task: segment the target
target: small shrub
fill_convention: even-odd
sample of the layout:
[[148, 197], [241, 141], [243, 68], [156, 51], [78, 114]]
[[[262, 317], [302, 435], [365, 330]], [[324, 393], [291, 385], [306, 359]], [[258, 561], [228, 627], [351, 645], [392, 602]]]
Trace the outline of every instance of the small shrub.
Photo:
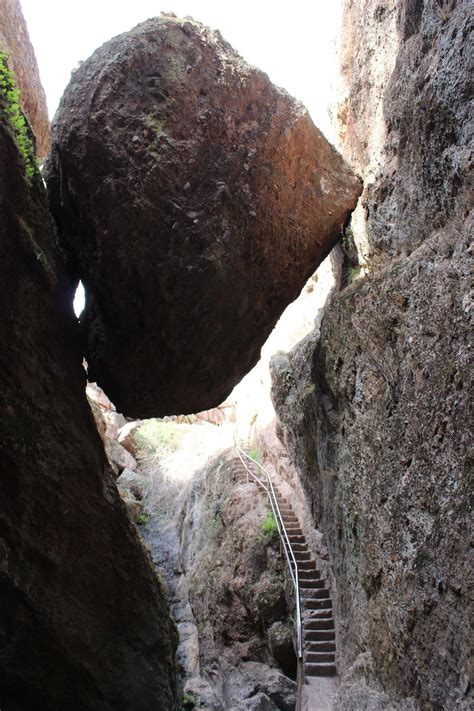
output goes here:
[[262, 538], [266, 543], [277, 538], [279, 536], [277, 523], [273, 513], [274, 512], [268, 511], [262, 523], [261, 528]]
[[27, 181], [31, 184], [32, 179], [38, 172], [38, 163], [33, 139], [27, 122], [20, 107], [20, 91], [16, 88], [12, 72], [8, 69], [7, 56], [5, 52], [0, 51], [0, 95], [6, 103], [6, 112], [16, 140], [17, 145], [23, 160]]
[[148, 514], [144, 513], [143, 513], [139, 515], [137, 521], [137, 525], [144, 525], [148, 523], [150, 518]]
[[251, 449], [249, 453], [250, 458], [256, 462], [258, 462], [260, 461], [259, 457], [259, 453], [257, 448], [255, 447]]
[[175, 451], [178, 447], [178, 435], [176, 425], [172, 422], [164, 422], [154, 419], [150, 419], [142, 424], [135, 434], [135, 441], [139, 451], [138, 458], [143, 461], [151, 461], [166, 452]]
[[194, 692], [187, 692], [183, 694], [182, 703], [182, 711], [187, 711], [193, 709], [197, 707], [199, 703], [199, 699], [198, 695]]

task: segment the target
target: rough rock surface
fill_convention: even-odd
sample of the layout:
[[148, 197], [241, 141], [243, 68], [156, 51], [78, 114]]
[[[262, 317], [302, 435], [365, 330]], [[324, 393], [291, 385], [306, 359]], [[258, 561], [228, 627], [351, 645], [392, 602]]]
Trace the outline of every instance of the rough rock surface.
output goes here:
[[5, 51], [8, 56], [8, 64], [15, 77], [16, 83], [21, 93], [20, 101], [22, 110], [28, 119], [36, 138], [36, 147], [39, 159], [44, 159], [49, 151], [50, 141], [49, 121], [45, 94], [40, 79], [39, 72], [33, 48], [30, 41], [26, 24], [21, 9], [19, 0], [2, 0], [0, 7], [0, 51]]
[[473, 16], [471, 0], [440, 0], [423, 3], [410, 0], [369, 1], [364, 3], [344, 1], [341, 34], [341, 66], [343, 99], [339, 101], [338, 112], [340, 135], [339, 148], [352, 167], [364, 179], [365, 189], [355, 217], [355, 236], [363, 258], [369, 263], [384, 261], [387, 256], [407, 255], [451, 218], [469, 208], [470, 197], [465, 188], [472, 179], [474, 116], [472, 77], [474, 72]]
[[[366, 26], [366, 33], [354, 31], [353, 66], [347, 66], [353, 89], [346, 104], [348, 125], [360, 119], [361, 132], [352, 126], [350, 151], [354, 166], [364, 167], [366, 132], [378, 106], [389, 126], [378, 149], [382, 166], [365, 193], [365, 231], [376, 259], [370, 277], [360, 279], [332, 297], [323, 318], [320, 338], [309, 338], [294, 350], [284, 368], [275, 363], [274, 397], [284, 435], [310, 499], [316, 525], [325, 533], [336, 580], [335, 612], [341, 681], [336, 708], [346, 711], [394, 709], [472, 709], [472, 651], [469, 632], [470, 594], [469, 571], [472, 567], [472, 444], [469, 431], [472, 364], [468, 338], [472, 314], [469, 235], [474, 231], [468, 205], [467, 144], [472, 131], [465, 89], [472, 75], [469, 3], [345, 2], [347, 14], [356, 27]], [[356, 91], [359, 65], [374, 65], [385, 25], [394, 55], [377, 87], [360, 82], [360, 91]], [[382, 106], [371, 91], [382, 95]]]
[[119, 497], [85, 395], [85, 382], [77, 323], [72, 313], [69, 285], [62, 275], [41, 180], [35, 176], [30, 187], [24, 177], [20, 157], [0, 104], [0, 301], [2, 305], [0, 369], [0, 706], [5, 711], [59, 711], [167, 710], [174, 708], [174, 655], [176, 636], [160, 586]]
[[360, 193], [359, 182], [313, 124], [305, 108], [271, 84], [266, 75], [245, 63], [218, 34], [191, 20], [163, 17], [150, 20], [102, 45], [73, 75], [54, 121], [52, 154], [47, 175], [54, 215], [74, 273], [83, 280], [87, 294], [84, 320], [89, 371], [126, 415], [142, 417], [195, 412], [217, 406], [258, 359], [260, 348], [286, 305], [296, 298], [304, 283], [333, 246]]
[[209, 680], [219, 693], [220, 703], [209, 708], [242, 709], [257, 692], [267, 695], [279, 709], [294, 709], [296, 683], [284, 674], [280, 666], [295, 667], [289, 658], [290, 653], [281, 661], [281, 646], [273, 657], [267, 635], [277, 622], [288, 628], [288, 611], [278, 542], [265, 536], [261, 528], [267, 512], [263, 497], [254, 483], [246, 483], [235, 478], [236, 463], [231, 453], [222, 455], [194, 480], [183, 507], [180, 524], [181, 546], [181, 563], [186, 575], [189, 599], [199, 633], [199, 651], [201, 675]]

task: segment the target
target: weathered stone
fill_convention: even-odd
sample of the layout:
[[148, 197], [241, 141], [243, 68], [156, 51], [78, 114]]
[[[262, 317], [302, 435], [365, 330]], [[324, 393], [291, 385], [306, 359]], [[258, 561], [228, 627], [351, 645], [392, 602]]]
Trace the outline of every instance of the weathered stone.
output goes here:
[[140, 427], [142, 423], [141, 421], [134, 421], [124, 425], [119, 429], [118, 434], [118, 442], [134, 457], [136, 457], [138, 449], [137, 444], [135, 440], [135, 433]]
[[123, 495], [123, 500], [126, 506], [128, 514], [130, 518], [134, 523], [138, 523], [143, 512], [143, 505], [140, 501], [135, 498], [129, 496]]
[[104, 442], [106, 454], [110, 464], [116, 475], [121, 474], [125, 469], [129, 469], [133, 470], [137, 467], [137, 463], [131, 454], [121, 445], [116, 440], [105, 437]]
[[104, 411], [104, 418], [106, 423], [106, 427], [105, 436], [106, 436], [112, 439], [118, 439], [118, 435], [119, 429], [125, 425], [127, 421], [124, 416], [120, 413], [113, 411]]
[[343, 4], [343, 22], [341, 30], [341, 71], [343, 84], [338, 109], [341, 152], [364, 182], [365, 188], [357, 210], [353, 227], [359, 250], [369, 266], [393, 256], [410, 254], [425, 239], [445, 225], [448, 220], [470, 208], [472, 197], [467, 187], [471, 181], [474, 128], [472, 93], [472, 78], [474, 62], [472, 3], [468, 0], [422, 3], [411, 0], [389, 0], [382, 4], [376, 0], [364, 3], [345, 0]]
[[88, 344], [87, 359], [91, 377], [98, 380], [122, 412], [139, 417], [196, 412], [217, 406], [258, 359], [260, 349], [285, 306], [297, 296], [304, 283], [333, 246], [360, 193], [360, 184], [314, 125], [304, 107], [272, 85], [264, 73], [246, 64], [220, 36], [194, 21], [163, 17], [148, 21], [103, 45], [74, 73], [55, 118], [52, 154], [47, 173], [53, 212], [77, 277], [83, 280], [87, 293], [84, 325]]
[[129, 469], [125, 468], [117, 480], [117, 486], [130, 491], [136, 499], [141, 500], [145, 494], [150, 482], [147, 477]]
[[85, 395], [85, 381], [77, 322], [71, 310], [72, 290], [62, 270], [60, 257], [52, 232], [42, 181], [34, 175], [30, 185], [25, 179], [19, 153], [6, 120], [3, 100], [0, 96], [0, 383], [0, 707], [5, 711], [58, 711], [97, 711], [174, 709], [174, 657], [176, 634], [162, 590], [119, 497]]
[[267, 633], [268, 640], [271, 652], [274, 659], [287, 675], [296, 678], [297, 664], [297, 660], [294, 647], [295, 639], [294, 630], [287, 624], [281, 621], [277, 621], [270, 626]]
[[21, 107], [29, 122], [36, 138], [36, 147], [39, 159], [44, 159], [49, 151], [50, 143], [49, 120], [45, 94], [40, 79], [38, 68], [19, 0], [2, 0], [0, 7], [0, 51], [7, 53], [9, 69], [13, 72], [17, 86], [21, 92], [20, 97]]
[[[286, 440], [311, 503], [315, 523], [326, 536], [336, 581], [335, 616], [338, 638], [338, 672], [342, 675], [336, 709], [472, 708], [473, 687], [466, 683], [471, 663], [469, 572], [472, 566], [472, 439], [468, 424], [472, 419], [472, 358], [469, 340], [472, 315], [470, 238], [474, 225], [466, 200], [470, 186], [466, 160], [472, 132], [466, 88], [472, 77], [472, 8], [469, 3], [348, 2], [344, 4], [353, 24], [353, 63], [346, 66], [352, 89], [346, 108], [347, 116], [360, 117], [362, 132], [352, 131], [350, 153], [366, 169], [365, 141], [382, 115], [388, 132], [370, 138], [370, 151], [377, 149], [381, 164], [366, 194], [365, 228], [376, 259], [370, 277], [358, 280], [332, 297], [322, 320], [320, 337], [308, 338], [291, 353], [283, 377], [282, 363], [275, 362], [274, 398]], [[359, 80], [359, 66], [383, 73], [371, 84]], [[377, 65], [385, 27], [392, 56]]]

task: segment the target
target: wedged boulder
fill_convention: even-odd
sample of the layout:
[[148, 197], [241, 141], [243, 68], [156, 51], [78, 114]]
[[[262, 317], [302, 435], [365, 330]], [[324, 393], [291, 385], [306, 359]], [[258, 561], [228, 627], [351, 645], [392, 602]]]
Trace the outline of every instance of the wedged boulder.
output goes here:
[[271, 83], [264, 73], [246, 64], [221, 36], [196, 22], [164, 16], [150, 20], [102, 45], [74, 74], [55, 117], [52, 152], [47, 171], [52, 208], [75, 275], [83, 280], [87, 293], [84, 321], [90, 378], [97, 380], [124, 414], [139, 417], [196, 412], [217, 406], [258, 359], [260, 349], [284, 308], [296, 297], [308, 277], [332, 248], [361, 191], [359, 182], [312, 122], [305, 108]]
[[5, 101], [0, 92], [0, 433], [0, 706], [3, 711], [97, 711], [174, 709], [174, 697], [176, 633], [162, 589], [117, 492], [85, 394], [85, 381], [77, 322], [71, 310], [64, 306], [71, 300], [50, 222], [42, 180], [36, 173], [29, 181], [5, 110]]

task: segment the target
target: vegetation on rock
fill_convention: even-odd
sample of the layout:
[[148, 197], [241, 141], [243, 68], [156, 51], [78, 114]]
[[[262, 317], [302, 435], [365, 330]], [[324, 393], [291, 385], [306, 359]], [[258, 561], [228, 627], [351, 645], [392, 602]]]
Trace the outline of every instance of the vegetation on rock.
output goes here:
[[34, 177], [38, 172], [38, 164], [34, 142], [30, 128], [24, 115], [20, 107], [20, 90], [16, 87], [14, 77], [8, 66], [7, 55], [5, 52], [0, 50], [0, 97], [5, 104], [5, 110], [14, 133], [15, 139], [24, 164], [25, 174], [30, 185]]

